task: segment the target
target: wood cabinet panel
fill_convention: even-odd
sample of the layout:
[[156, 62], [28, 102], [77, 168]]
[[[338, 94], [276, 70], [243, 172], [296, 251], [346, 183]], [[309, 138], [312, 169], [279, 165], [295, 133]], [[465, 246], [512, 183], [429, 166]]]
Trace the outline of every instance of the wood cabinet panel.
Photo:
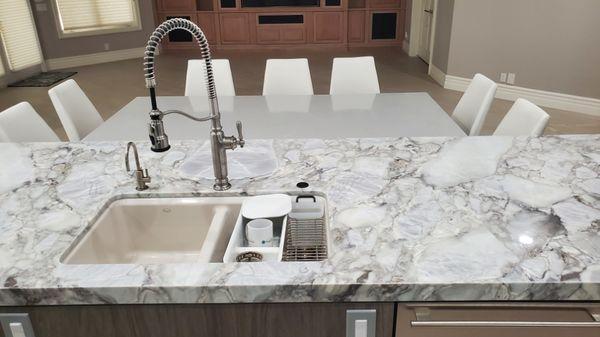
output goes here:
[[402, 0], [368, 0], [369, 6], [371, 8], [402, 8], [403, 5]]
[[394, 303], [373, 303], [355, 304], [333, 303], [299, 303], [297, 304], [247, 304], [199, 305], [130, 305], [34, 307], [1, 307], [0, 312], [13, 313], [29, 313], [36, 336], [49, 337], [238, 337], [260, 336], [265, 337], [346, 337], [346, 309], [377, 309], [377, 336], [392, 336], [394, 321]]
[[345, 37], [347, 34], [345, 28], [344, 12], [318, 12], [313, 14], [314, 26], [314, 41], [317, 43], [345, 43]]
[[217, 19], [217, 15], [213, 13], [205, 13], [199, 12], [197, 15], [197, 23], [204, 33], [207, 39], [211, 43], [215, 43], [217, 40], [216, 23]]
[[260, 25], [257, 29], [257, 43], [262, 44], [291, 44], [304, 43], [306, 42], [305, 33], [305, 29], [303, 25]]
[[[436, 307], [428, 307], [428, 316], [420, 320], [445, 321], [455, 322], [460, 321], [499, 321], [516, 322], [521, 321], [542, 322], [589, 322], [593, 321], [586, 309], [585, 304], [566, 307], [559, 304], [542, 306], [535, 306], [514, 304], [510, 306], [505, 303], [497, 306], [478, 304], [453, 307], [452, 305]], [[586, 337], [600, 336], [600, 328], [550, 327], [417, 327], [411, 326], [411, 321], [417, 320], [415, 310], [420, 310], [407, 305], [398, 304], [397, 315], [396, 337], [507, 337], [565, 337], [569, 336]], [[600, 306], [589, 304], [595, 310], [600, 310]]]
[[219, 15], [220, 35], [222, 44], [248, 44], [250, 41], [249, 30], [248, 13], [224, 13]]
[[164, 11], [196, 11], [196, 0], [157, 0], [158, 9]]
[[365, 41], [365, 33], [366, 27], [365, 23], [366, 19], [366, 11], [348, 11], [348, 41], [353, 42], [360, 43]]

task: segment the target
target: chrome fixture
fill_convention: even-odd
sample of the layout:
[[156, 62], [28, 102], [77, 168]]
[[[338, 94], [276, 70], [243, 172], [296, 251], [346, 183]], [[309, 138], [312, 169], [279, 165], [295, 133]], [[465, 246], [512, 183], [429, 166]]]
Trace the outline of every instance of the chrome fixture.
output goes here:
[[[180, 18], [174, 18], [166, 21], [156, 28], [149, 40], [146, 47], [144, 61], [144, 67], [146, 87], [150, 90], [150, 94], [152, 109], [150, 113], [149, 134], [152, 145], [151, 149], [155, 152], [163, 152], [170, 149], [169, 141], [164, 128], [163, 117], [170, 114], [179, 114], [198, 122], [211, 121], [211, 130], [210, 134], [213, 165], [215, 180], [214, 189], [218, 191], [228, 190], [231, 186], [228, 177], [227, 157], [226, 150], [233, 150], [238, 146], [243, 147], [245, 143], [242, 132], [242, 123], [238, 120], [236, 124], [239, 139], [234, 136], [225, 136], [221, 123], [209, 45], [203, 32], [196, 24], [188, 20]], [[210, 105], [210, 112], [208, 116], [199, 118], [178, 110], [160, 111], [157, 106], [155, 89], [156, 81], [154, 70], [154, 62], [155, 52], [164, 37], [170, 32], [178, 29], [182, 29], [192, 34], [198, 43], [201, 50], [201, 56], [205, 63], [207, 92]]]
[[138, 152], [135, 143], [129, 142], [127, 145], [127, 149], [125, 159], [126, 169], [127, 173], [131, 171], [130, 166], [129, 153], [130, 155], [130, 149], [133, 148], [134, 158], [136, 166], [135, 175], [136, 181], [137, 187], [136, 185], [136, 190], [141, 191], [148, 189], [147, 183], [151, 183], [151, 179], [148, 173], [148, 169], [142, 169], [139, 158]]

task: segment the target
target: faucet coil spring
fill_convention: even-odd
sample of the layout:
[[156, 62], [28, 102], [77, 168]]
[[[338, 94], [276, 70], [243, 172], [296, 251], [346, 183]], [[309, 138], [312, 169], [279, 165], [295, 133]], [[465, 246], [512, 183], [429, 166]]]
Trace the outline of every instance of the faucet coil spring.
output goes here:
[[166, 21], [156, 28], [150, 37], [146, 47], [144, 59], [144, 70], [146, 85], [148, 89], [156, 88], [155, 71], [155, 53], [163, 38], [170, 32], [174, 30], [181, 29], [191, 33], [197, 41], [201, 51], [201, 56], [205, 63], [206, 72], [205, 77], [209, 99], [213, 99], [217, 98], [210, 52], [209, 45], [204, 33], [196, 24], [186, 19], [180, 18], [174, 18]]

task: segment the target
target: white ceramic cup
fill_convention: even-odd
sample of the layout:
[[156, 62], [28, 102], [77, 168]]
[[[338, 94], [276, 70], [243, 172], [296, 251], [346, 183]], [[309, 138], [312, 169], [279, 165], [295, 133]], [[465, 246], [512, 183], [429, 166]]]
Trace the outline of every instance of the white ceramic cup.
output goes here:
[[273, 222], [268, 219], [256, 219], [247, 223], [246, 228], [246, 237], [249, 246], [254, 247], [273, 247]]

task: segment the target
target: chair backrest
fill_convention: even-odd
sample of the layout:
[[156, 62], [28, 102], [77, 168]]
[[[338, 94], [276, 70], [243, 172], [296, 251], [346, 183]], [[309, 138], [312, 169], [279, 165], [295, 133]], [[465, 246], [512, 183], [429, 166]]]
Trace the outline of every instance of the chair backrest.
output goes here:
[[459, 102], [455, 108], [452, 117], [455, 122], [460, 126], [467, 135], [476, 136], [480, 134], [482, 126], [489, 111], [497, 90], [498, 85], [493, 81], [485, 76], [480, 74], [476, 74]]
[[334, 58], [333, 62], [330, 89], [330, 95], [343, 94], [376, 94], [380, 93], [380, 88], [374, 59], [371, 55], [366, 57]]
[[0, 113], [0, 142], [59, 142], [60, 140], [50, 127], [44, 121], [35, 110], [28, 102], [22, 102], [7, 109]]
[[55, 108], [65, 131], [70, 141], [79, 141], [104, 122], [98, 111], [77, 83], [74, 80], [70, 79], [48, 90], [48, 93]]
[[266, 67], [264, 76], [263, 95], [313, 95], [314, 93], [310, 71], [308, 60], [304, 57], [299, 59], [268, 59], [266, 63]]
[[[186, 77], [185, 96], [208, 96], [206, 85], [206, 75], [205, 71], [206, 67], [204, 60], [197, 59], [188, 60], [188, 64]], [[234, 96], [236, 95], [230, 63], [228, 59], [212, 59], [213, 72], [215, 80], [215, 84], [218, 96]]]
[[538, 137], [542, 135], [550, 119], [549, 115], [542, 109], [536, 105], [524, 99], [518, 99], [501, 122], [495, 131], [493, 135], [504, 136], [531, 136]]

